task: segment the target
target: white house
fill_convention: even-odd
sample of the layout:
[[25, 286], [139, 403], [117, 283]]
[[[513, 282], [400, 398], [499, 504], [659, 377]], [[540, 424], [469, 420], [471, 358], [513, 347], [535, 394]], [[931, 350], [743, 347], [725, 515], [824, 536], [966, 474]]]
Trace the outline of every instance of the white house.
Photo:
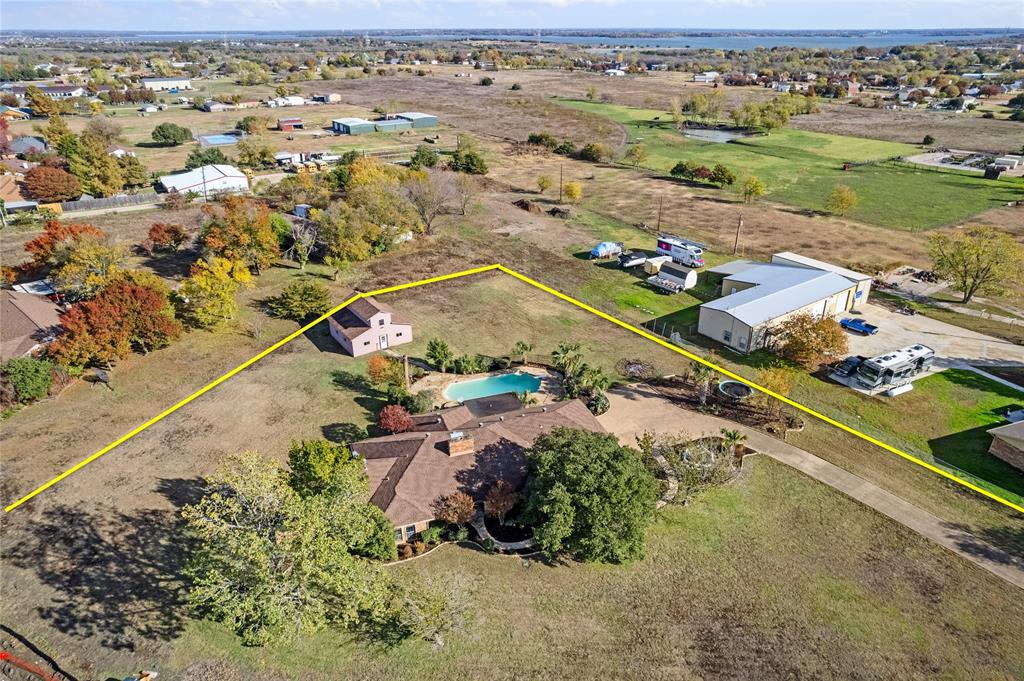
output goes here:
[[720, 73], [716, 71], [708, 71], [698, 74], [694, 74], [694, 82], [703, 83], [712, 83], [716, 82], [720, 75]]
[[359, 298], [329, 318], [330, 335], [342, 346], [346, 353], [356, 357], [412, 341], [412, 326], [397, 315], [391, 307], [372, 298]]
[[189, 90], [193, 89], [189, 78], [175, 77], [162, 77], [158, 78], [143, 78], [141, 81], [143, 88], [153, 91], [166, 91]]
[[192, 192], [204, 196], [223, 193], [244, 192], [249, 190], [248, 178], [243, 172], [234, 166], [226, 165], [206, 165], [184, 173], [162, 176], [157, 183], [167, 192], [175, 191], [181, 193]]

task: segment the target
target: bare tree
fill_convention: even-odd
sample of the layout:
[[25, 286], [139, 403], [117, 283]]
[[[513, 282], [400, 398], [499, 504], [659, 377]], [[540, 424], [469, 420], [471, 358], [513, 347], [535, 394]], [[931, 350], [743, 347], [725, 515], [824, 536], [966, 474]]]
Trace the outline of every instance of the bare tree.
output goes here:
[[456, 184], [451, 173], [435, 169], [427, 169], [421, 173], [417, 173], [404, 182], [403, 187], [405, 195], [416, 211], [423, 223], [428, 234], [433, 233], [433, 224], [438, 216], [448, 211], [450, 203], [456, 195]]
[[456, 175], [454, 182], [457, 200], [460, 207], [460, 214], [465, 215], [470, 204], [479, 193], [481, 188], [477, 178], [468, 174], [460, 173]]
[[286, 254], [300, 264], [300, 269], [304, 270], [312, 252], [316, 246], [319, 234], [318, 225], [314, 222], [307, 220], [293, 220], [291, 229], [292, 243]]

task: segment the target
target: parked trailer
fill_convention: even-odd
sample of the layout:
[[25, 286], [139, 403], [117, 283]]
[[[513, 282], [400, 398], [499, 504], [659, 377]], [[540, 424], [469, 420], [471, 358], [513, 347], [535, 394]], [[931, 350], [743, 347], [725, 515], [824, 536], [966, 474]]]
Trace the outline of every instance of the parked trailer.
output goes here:
[[644, 264], [644, 269], [647, 274], [655, 275], [659, 273], [660, 269], [664, 264], [673, 262], [671, 256], [663, 255], [665, 256], [656, 256], [647, 258]]
[[636, 267], [645, 264], [647, 257], [645, 253], [641, 251], [629, 251], [619, 255], [618, 260], [620, 267], [626, 269]]
[[647, 283], [651, 286], [671, 294], [681, 293], [685, 290], [684, 286], [676, 282], [654, 274], [646, 279]]
[[703, 244], [670, 234], [660, 234], [657, 239], [656, 246], [656, 252], [661, 255], [666, 255], [671, 257], [673, 261], [686, 266], [699, 268], [704, 266], [703, 252], [708, 248]]
[[935, 353], [933, 349], [922, 344], [917, 344], [865, 360], [856, 367], [855, 377], [858, 387], [873, 390], [889, 386], [897, 387], [909, 382], [914, 377], [926, 371], [934, 362]]

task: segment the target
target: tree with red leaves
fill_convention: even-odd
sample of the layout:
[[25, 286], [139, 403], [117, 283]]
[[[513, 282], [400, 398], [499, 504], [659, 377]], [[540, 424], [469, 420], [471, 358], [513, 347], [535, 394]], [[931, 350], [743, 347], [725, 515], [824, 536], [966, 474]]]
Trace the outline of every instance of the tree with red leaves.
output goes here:
[[415, 425], [410, 415], [406, 409], [399, 405], [387, 405], [381, 411], [378, 416], [378, 426], [389, 433], [400, 433], [407, 432], [413, 429]]
[[475, 503], [472, 498], [464, 492], [458, 491], [442, 496], [435, 500], [432, 507], [437, 518], [443, 521], [460, 527], [471, 521], [475, 513]]
[[6, 118], [0, 118], [0, 154], [5, 155], [10, 154], [11, 138], [9, 132], [9, 125]]
[[26, 173], [24, 181], [27, 192], [32, 198], [47, 202], [60, 202], [74, 200], [83, 194], [77, 178], [73, 175], [60, 168], [44, 166], [40, 165], [31, 169]]
[[25, 244], [24, 248], [32, 257], [33, 264], [38, 267], [58, 267], [66, 262], [71, 251], [85, 238], [101, 240], [106, 237], [105, 232], [89, 224], [64, 223], [58, 220], [51, 220], [46, 224], [43, 234]]
[[148, 233], [148, 239], [155, 247], [162, 248], [166, 248], [172, 251], [177, 251], [188, 239], [188, 233], [181, 225], [168, 223], [154, 223], [151, 227]]
[[92, 364], [110, 365], [113, 360], [125, 357], [134, 349], [145, 353], [167, 345], [182, 334], [182, 325], [174, 317], [167, 290], [154, 283], [135, 282], [130, 275], [125, 279], [109, 285], [94, 298], [74, 306], [60, 317], [64, 332], [50, 347], [50, 354], [62, 365], [83, 367]]
[[509, 483], [500, 478], [489, 490], [484, 500], [484, 509], [487, 516], [498, 518], [500, 524], [504, 525], [506, 514], [513, 509], [520, 498], [519, 492]]

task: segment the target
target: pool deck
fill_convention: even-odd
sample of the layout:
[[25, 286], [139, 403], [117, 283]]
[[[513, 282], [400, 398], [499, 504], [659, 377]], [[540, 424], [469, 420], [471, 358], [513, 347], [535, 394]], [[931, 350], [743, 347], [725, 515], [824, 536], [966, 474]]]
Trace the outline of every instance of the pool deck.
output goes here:
[[445, 399], [444, 394], [449, 385], [458, 382], [466, 382], [503, 374], [520, 372], [530, 374], [541, 378], [541, 384], [538, 390], [533, 394], [539, 404], [545, 404], [556, 401], [562, 397], [562, 377], [555, 372], [542, 367], [514, 364], [509, 369], [475, 374], [458, 374], [430, 372], [411, 386], [412, 393], [424, 390], [433, 390], [436, 395], [434, 406], [454, 405], [455, 401]]

